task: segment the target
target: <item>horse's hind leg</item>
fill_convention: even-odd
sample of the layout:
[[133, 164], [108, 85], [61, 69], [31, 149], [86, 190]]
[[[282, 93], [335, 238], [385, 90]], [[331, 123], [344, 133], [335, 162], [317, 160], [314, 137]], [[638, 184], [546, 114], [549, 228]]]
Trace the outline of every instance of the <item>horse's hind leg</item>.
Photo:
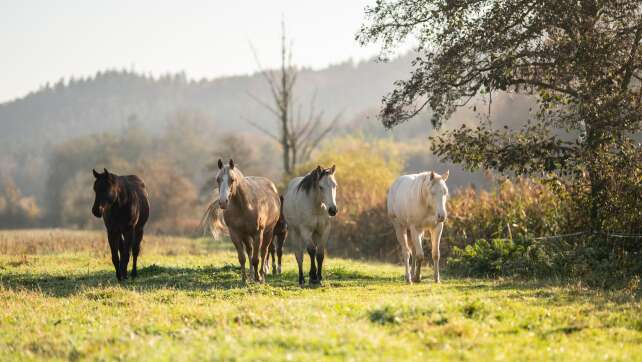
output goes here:
[[271, 260], [272, 274], [275, 275], [277, 274], [277, 270], [275, 254], [276, 250], [275, 242], [276, 236], [273, 236], [273, 240], [269, 247], [268, 260], [267, 265], [269, 265], [270, 258]]
[[117, 278], [120, 282], [121, 278], [119, 258], [119, 247], [122, 242], [122, 234], [118, 232], [108, 231], [108, 240], [111, 252], [112, 260], [116, 273]]
[[287, 236], [287, 231], [284, 231], [283, 234], [278, 236], [277, 241], [276, 251], [278, 260], [277, 273], [281, 275], [282, 269], [282, 260], [283, 248], [284, 242]]
[[268, 249], [272, 246], [273, 231], [271, 230], [265, 229], [263, 233], [262, 239], [262, 243], [260, 245], [261, 257], [261, 273], [262, 273], [261, 277], [264, 282], [267, 273], [268, 263], [267, 264]]
[[143, 236], [144, 233], [142, 227], [141, 229], [136, 229], [133, 242], [132, 246], [133, 262], [132, 274], [131, 272], [132, 279], [137, 277], [137, 261], [140, 251], [140, 246]]
[[394, 226], [397, 238], [401, 248], [402, 261], [405, 267], [405, 278], [406, 282], [410, 284], [412, 283], [410, 265], [410, 251], [408, 246], [407, 233], [407, 228], [396, 224]]

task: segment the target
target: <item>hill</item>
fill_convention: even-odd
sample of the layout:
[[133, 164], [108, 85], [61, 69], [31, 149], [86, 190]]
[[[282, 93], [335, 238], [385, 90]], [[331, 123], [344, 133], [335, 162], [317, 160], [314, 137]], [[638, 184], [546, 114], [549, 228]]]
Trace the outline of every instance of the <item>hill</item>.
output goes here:
[[[53, 85], [48, 84], [22, 98], [0, 105], [0, 142], [2, 149], [26, 151], [61, 142], [77, 136], [109, 131], [117, 131], [125, 127], [129, 118], [136, 117], [148, 131], [158, 131], [173, 114], [182, 111], [189, 111], [198, 113], [224, 131], [246, 131], [250, 127], [242, 118], [249, 118], [270, 128], [273, 123], [270, 113], [249, 96], [269, 101], [270, 94], [263, 78], [258, 74], [211, 79], [191, 80], [183, 73], [166, 75], [157, 78], [124, 70], [101, 71], [91, 78], [61, 80]], [[409, 55], [387, 63], [367, 61], [356, 64], [348, 61], [319, 70], [301, 69], [295, 92], [301, 105], [307, 105], [315, 93], [317, 106], [330, 116], [341, 112], [345, 121], [371, 107], [376, 106], [395, 80], [406, 77], [409, 71]]]

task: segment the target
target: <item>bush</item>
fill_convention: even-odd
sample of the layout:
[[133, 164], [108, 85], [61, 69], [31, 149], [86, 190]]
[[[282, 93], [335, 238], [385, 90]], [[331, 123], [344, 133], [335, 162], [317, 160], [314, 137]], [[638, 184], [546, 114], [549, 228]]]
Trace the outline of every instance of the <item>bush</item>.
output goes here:
[[568, 222], [570, 218], [567, 208], [567, 200], [554, 193], [551, 186], [523, 178], [519, 178], [515, 181], [507, 180], [499, 182], [493, 191], [477, 190], [471, 186], [454, 192], [454, 196], [448, 200], [448, 217], [442, 236], [442, 254], [448, 256], [452, 247], [456, 246], [462, 249], [480, 239], [519, 239], [543, 236], [575, 231]]
[[454, 247], [451, 255], [447, 262], [449, 272], [468, 277], [492, 277], [507, 276], [536, 277], [549, 279], [582, 280], [592, 286], [603, 288], [608, 287], [620, 287], [629, 285], [632, 280], [639, 280], [642, 270], [642, 266], [639, 262], [642, 256], [639, 245], [635, 243], [615, 245], [609, 241], [608, 236], [583, 236], [579, 241], [552, 239], [537, 240], [529, 239], [512, 240], [508, 239], [479, 240], [464, 248]]
[[38, 206], [34, 197], [23, 196], [20, 190], [11, 178], [5, 177], [0, 180], [0, 228], [17, 228], [35, 226], [39, 220], [42, 214], [41, 210]]

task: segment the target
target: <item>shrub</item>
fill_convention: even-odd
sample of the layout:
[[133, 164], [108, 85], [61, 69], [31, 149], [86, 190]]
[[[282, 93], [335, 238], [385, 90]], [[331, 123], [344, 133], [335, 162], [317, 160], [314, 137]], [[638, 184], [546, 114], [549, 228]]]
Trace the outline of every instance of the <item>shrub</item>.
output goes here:
[[467, 277], [488, 277], [511, 276], [550, 278], [570, 280], [583, 280], [589, 285], [603, 288], [608, 287], [621, 287], [629, 285], [631, 281], [639, 280], [642, 270], [642, 265], [638, 262], [642, 257], [639, 245], [631, 242], [629, 246], [611, 244], [607, 236], [582, 236], [581, 240], [545, 239], [541, 240], [525, 239], [512, 240], [506, 239], [478, 240], [474, 243], [463, 248], [454, 247], [451, 255], [447, 262], [449, 272]]
[[39, 220], [42, 214], [41, 210], [37, 204], [34, 197], [23, 196], [20, 190], [11, 178], [5, 177], [0, 180], [0, 228], [16, 228], [34, 226]]
[[462, 249], [480, 239], [494, 239], [501, 238], [516, 239], [558, 234], [565, 232], [574, 231], [568, 221], [570, 217], [567, 210], [567, 199], [559, 197], [551, 188], [551, 186], [523, 178], [512, 181], [508, 179], [498, 183], [495, 189], [491, 191], [477, 190], [471, 187], [455, 191], [453, 197], [448, 202], [448, 212], [449, 216], [442, 235], [442, 254], [448, 256], [450, 248], [456, 246]]

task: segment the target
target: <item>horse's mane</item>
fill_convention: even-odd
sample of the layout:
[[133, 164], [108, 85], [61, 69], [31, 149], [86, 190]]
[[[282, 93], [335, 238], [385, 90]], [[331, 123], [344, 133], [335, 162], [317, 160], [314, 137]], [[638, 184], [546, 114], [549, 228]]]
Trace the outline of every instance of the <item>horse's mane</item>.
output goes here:
[[314, 187], [318, 185], [319, 181], [325, 176], [331, 174], [331, 171], [328, 169], [322, 169], [318, 166], [317, 168], [305, 175], [299, 184], [296, 190], [304, 190], [307, 194]]
[[234, 173], [234, 177], [237, 178], [237, 181], [243, 181], [245, 177], [244, 175], [238, 167], [233, 167], [235, 168], [231, 169], [228, 167], [228, 174], [230, 174]]

